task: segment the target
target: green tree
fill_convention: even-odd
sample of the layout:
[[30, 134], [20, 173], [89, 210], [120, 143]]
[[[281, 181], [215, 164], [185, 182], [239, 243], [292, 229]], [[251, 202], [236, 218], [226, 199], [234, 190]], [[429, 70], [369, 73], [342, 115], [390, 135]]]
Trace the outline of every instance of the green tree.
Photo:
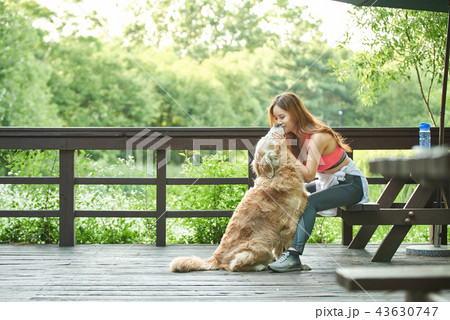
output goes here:
[[[336, 73], [339, 74], [341, 80], [352, 79], [358, 79], [358, 96], [361, 102], [366, 105], [373, 105], [377, 100], [378, 95], [387, 91], [391, 83], [397, 81], [408, 81], [413, 73], [417, 80], [418, 90], [432, 122], [436, 125], [431, 104], [435, 83], [442, 83], [442, 76], [447, 20], [447, 14], [434, 12], [379, 8], [371, 7], [353, 9], [353, 16], [357, 28], [368, 31], [363, 41], [371, 50], [358, 52], [347, 62], [336, 65]], [[351, 37], [350, 32], [347, 36], [347, 42]]]
[[155, 125], [159, 126], [243, 126], [266, 125], [268, 120], [264, 117], [262, 122], [257, 120], [265, 110], [271, 98], [267, 74], [271, 71], [273, 51], [269, 50], [258, 49], [253, 52], [242, 50], [238, 52], [229, 52], [223, 56], [217, 55], [208, 58], [200, 62], [189, 57], [179, 58], [175, 52], [169, 48], [157, 51], [150, 48], [138, 48], [133, 48], [133, 54], [142, 66], [151, 74], [158, 83], [157, 90], [161, 100], [155, 113]]
[[230, 116], [223, 120], [223, 126], [267, 126], [267, 117], [259, 117], [265, 113], [266, 109], [272, 98], [270, 88], [268, 75], [272, 71], [274, 52], [264, 48], [259, 48], [252, 52], [246, 50], [242, 50], [238, 52], [229, 52], [223, 56], [212, 56], [201, 64], [210, 71], [222, 85], [225, 91], [226, 103], [220, 103], [220, 107], [226, 108]]
[[46, 56], [42, 38], [43, 34], [33, 27], [30, 19], [26, 16], [32, 9], [36, 12], [38, 7], [33, 7], [31, 1], [25, 8], [22, 2], [0, 1], [0, 8], [0, 125], [5, 126], [60, 126], [63, 122], [58, 118], [56, 106], [51, 103], [51, 94], [47, 84], [51, 70], [45, 60]]
[[353, 91], [355, 85], [351, 82], [343, 84], [338, 82], [330, 61], [342, 62], [347, 60], [351, 53], [346, 49], [329, 47], [325, 40], [321, 40], [322, 34], [318, 32], [319, 23], [298, 19], [295, 10], [288, 15], [288, 20], [293, 21], [288, 33], [284, 37], [285, 44], [275, 49], [278, 57], [273, 61], [279, 70], [271, 76], [278, 92], [291, 91], [299, 95], [306, 106], [315, 116], [333, 126], [346, 125], [341, 120], [339, 113], [347, 109], [355, 107], [357, 102]]
[[[351, 125], [349, 110], [355, 102], [351, 84], [337, 83], [326, 60], [333, 59], [340, 61], [346, 58], [347, 52], [330, 48], [320, 39], [319, 22], [305, 15], [304, 8], [285, 0], [279, 0], [269, 8], [262, 6], [262, 0], [244, 0], [231, 3], [223, 0], [202, 1], [182, 0], [161, 0], [154, 5], [149, 1], [144, 8], [135, 3], [129, 7], [137, 14], [136, 22], [128, 30], [124, 39], [113, 39], [102, 34], [109, 27], [99, 12], [75, 17], [72, 12], [55, 13], [41, 8], [32, 1], [21, 1], [16, 8], [30, 22], [43, 18], [54, 23], [50, 32], [34, 28], [38, 41], [34, 55], [39, 60], [30, 62], [30, 66], [46, 75], [39, 78], [42, 88], [39, 92], [46, 102], [38, 114], [49, 120], [53, 118], [44, 115], [50, 112], [64, 120], [58, 123], [54, 121], [47, 125], [90, 126], [267, 126], [267, 107], [274, 95], [287, 90], [300, 94], [311, 111], [331, 125], [339, 125], [339, 110], [346, 112], [344, 125]], [[98, 36], [83, 36], [82, 25], [100, 31]], [[152, 17], [153, 28], [142, 22], [144, 17]]]
[[147, 44], [160, 48], [171, 44], [179, 56], [188, 55], [193, 58], [200, 61], [210, 56], [217, 51], [225, 52], [238, 50], [245, 48], [252, 50], [262, 46], [271, 32], [263, 29], [261, 22], [264, 20], [264, 14], [255, 10], [263, 1], [259, 0], [242, 0], [236, 1], [214, 0], [160, 0], [156, 2], [152, 0], [148, 0], [144, 6], [134, 2], [130, 8], [135, 17], [134, 21], [126, 28], [125, 37], [130, 43]]
[[60, 114], [69, 126], [150, 126], [154, 120], [154, 112], [160, 102], [155, 89], [155, 84], [139, 66], [119, 48], [92, 37], [67, 37], [51, 44], [51, 54], [49, 58], [53, 71], [49, 84], [53, 94], [53, 102], [58, 105]]
[[[373, 106], [369, 107], [360, 104], [351, 109], [347, 109], [344, 115], [344, 122], [351, 121], [357, 126], [365, 127], [369, 126], [376, 127], [384, 126], [386, 127], [393, 126], [397, 127], [408, 126], [416, 126], [429, 116], [423, 105], [419, 91], [417, 89], [417, 81], [413, 74], [410, 81], [393, 82], [387, 92], [381, 94], [377, 97], [377, 101]], [[433, 111], [436, 112], [439, 107], [437, 103], [437, 97], [434, 97], [430, 103], [434, 107]]]

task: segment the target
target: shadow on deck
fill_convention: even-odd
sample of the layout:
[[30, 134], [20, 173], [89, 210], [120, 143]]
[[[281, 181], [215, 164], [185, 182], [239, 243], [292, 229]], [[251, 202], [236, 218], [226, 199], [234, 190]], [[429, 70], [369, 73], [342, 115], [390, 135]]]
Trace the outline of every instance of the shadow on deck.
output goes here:
[[[437, 264], [450, 265], [450, 257], [420, 257], [406, 255], [407, 243], [401, 246], [390, 263], [374, 263], [370, 261], [377, 247], [369, 244], [365, 250], [350, 250], [338, 244], [326, 245], [308, 244], [301, 261], [310, 265], [313, 270], [278, 274], [266, 271], [258, 272], [234, 273], [223, 271], [206, 271], [181, 274], [172, 273], [168, 266], [172, 259], [181, 255], [195, 255], [207, 259], [214, 251], [217, 245], [171, 245], [164, 247], [157, 247], [149, 245], [78, 245], [74, 247], [59, 247], [55, 245], [4, 245], [0, 246], [0, 301], [123, 301], [190, 301], [248, 301], [346, 302], [355, 301], [378, 302], [404, 301], [404, 292], [350, 292], [336, 283], [335, 268], [354, 266], [375, 266]], [[450, 298], [450, 290], [443, 295]]]

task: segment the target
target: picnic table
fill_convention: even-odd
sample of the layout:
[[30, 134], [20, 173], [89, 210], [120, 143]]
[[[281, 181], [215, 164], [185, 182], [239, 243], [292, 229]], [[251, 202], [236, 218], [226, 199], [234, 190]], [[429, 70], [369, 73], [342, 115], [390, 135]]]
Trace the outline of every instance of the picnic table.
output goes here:
[[[426, 225], [445, 226], [443, 233], [439, 228], [433, 240], [437, 243], [443, 238], [447, 242], [446, 228], [450, 221], [450, 212], [448, 208], [448, 198], [450, 174], [450, 158], [448, 149], [441, 147], [435, 147], [428, 151], [420, 151], [415, 158], [379, 158], [370, 162], [370, 168], [372, 172], [380, 173], [388, 182], [376, 203], [369, 203], [353, 205], [341, 211], [340, 215], [347, 225], [361, 225], [360, 229], [349, 245], [348, 249], [364, 249], [379, 225], [392, 225], [391, 229], [382, 242], [372, 260], [374, 262], [389, 262], [413, 225]], [[405, 203], [395, 202], [397, 197], [405, 185], [413, 183], [417, 185], [414, 191]], [[437, 194], [442, 194], [443, 201], [437, 199]], [[449, 254], [450, 250], [448, 250], [442, 253]], [[438, 203], [445, 203], [439, 207]]]
[[[393, 208], [392, 213], [399, 219], [392, 218], [393, 226], [382, 242], [372, 261], [377, 262], [389, 262], [413, 225], [434, 225], [438, 226], [450, 224], [450, 211], [447, 200], [448, 186], [450, 179], [450, 154], [446, 148], [438, 147], [429, 150], [421, 150], [415, 158], [388, 158], [376, 159], [370, 162], [370, 170], [381, 174], [385, 177], [390, 179], [382, 194], [393, 201], [394, 201], [410, 177], [418, 184], [414, 191], [402, 208]], [[443, 208], [433, 204], [439, 194], [441, 195], [445, 204]], [[436, 247], [440, 247], [441, 234], [437, 233], [434, 238], [434, 243]]]
[[[385, 177], [390, 179], [381, 196], [384, 200], [388, 199], [393, 202], [406, 182], [411, 178], [417, 183], [417, 187], [402, 208], [389, 208], [381, 210], [376, 219], [384, 219], [393, 224], [391, 229], [379, 247], [372, 261], [379, 262], [389, 262], [406, 236], [412, 225], [422, 224], [439, 225], [446, 225], [450, 223], [450, 209], [448, 209], [448, 198], [450, 175], [450, 155], [447, 148], [433, 148], [428, 151], [422, 151], [414, 158], [390, 158], [376, 159], [370, 162], [370, 168], [372, 172], [380, 173]], [[343, 286], [350, 290], [406, 290], [406, 301], [439, 301], [439, 297], [433, 296], [437, 291], [450, 288], [450, 269], [448, 265], [427, 265], [386, 266], [340, 268], [336, 270], [337, 281]], [[433, 202], [441, 203], [441, 199], [434, 201], [437, 190], [444, 202], [443, 209]], [[435, 236], [435, 246], [439, 247], [441, 237]], [[379, 224], [387, 224], [380, 220]]]

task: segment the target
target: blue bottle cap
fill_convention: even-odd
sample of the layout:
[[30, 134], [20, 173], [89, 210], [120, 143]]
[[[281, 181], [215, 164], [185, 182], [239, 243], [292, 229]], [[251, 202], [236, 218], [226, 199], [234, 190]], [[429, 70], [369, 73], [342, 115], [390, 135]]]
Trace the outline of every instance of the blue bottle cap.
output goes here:
[[423, 122], [421, 124], [420, 122], [419, 129], [422, 130], [429, 130], [431, 126], [430, 124]]

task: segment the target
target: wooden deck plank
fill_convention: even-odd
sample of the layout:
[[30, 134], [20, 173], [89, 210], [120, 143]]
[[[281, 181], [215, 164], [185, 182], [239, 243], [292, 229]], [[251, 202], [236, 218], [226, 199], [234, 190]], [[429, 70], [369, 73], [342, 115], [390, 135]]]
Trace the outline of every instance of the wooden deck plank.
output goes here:
[[[341, 302], [354, 301], [403, 301], [405, 295], [401, 292], [349, 292], [335, 281], [335, 270], [342, 267], [357, 266], [376, 266], [370, 260], [376, 250], [377, 245], [368, 245], [365, 250], [350, 250], [340, 245], [329, 245], [309, 244], [301, 260], [314, 268], [310, 271], [279, 274], [266, 271], [258, 272], [228, 272], [223, 270], [185, 273], [172, 273], [168, 266], [173, 258], [182, 255], [209, 258], [215, 249], [216, 245], [171, 245], [164, 247], [145, 245], [78, 245], [74, 247], [59, 247], [55, 245], [2, 245], [0, 247], [0, 301], [8, 302], [13, 301], [182, 301], [333, 301]], [[403, 245], [388, 265], [449, 264], [449, 258], [407, 256], [405, 246]]]

